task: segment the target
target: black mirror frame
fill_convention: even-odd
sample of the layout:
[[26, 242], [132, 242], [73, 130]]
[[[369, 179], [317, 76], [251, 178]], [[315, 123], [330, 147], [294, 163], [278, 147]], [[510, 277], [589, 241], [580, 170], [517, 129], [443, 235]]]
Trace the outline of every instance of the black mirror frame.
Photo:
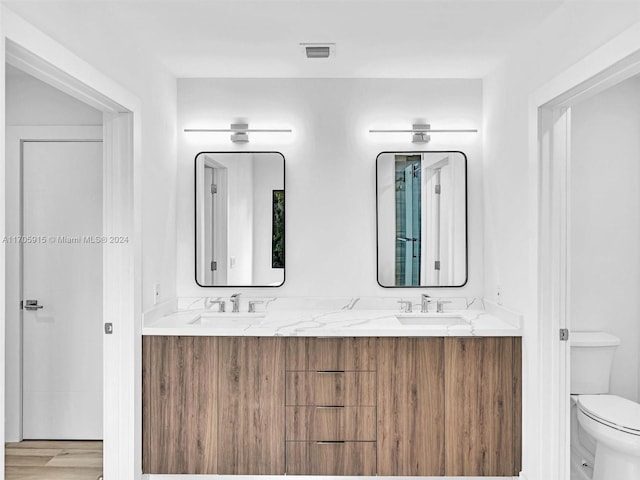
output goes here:
[[[193, 187], [194, 211], [194, 279], [197, 286], [204, 288], [280, 288], [286, 283], [286, 241], [287, 237], [286, 232], [286, 160], [284, 155], [278, 151], [202, 151], [195, 154], [194, 161]], [[197, 177], [196, 164], [197, 158], [202, 154], [273, 154], [278, 155], [282, 158], [283, 166], [283, 189], [285, 193], [284, 198], [283, 212], [284, 232], [284, 241], [283, 256], [285, 260], [285, 267], [283, 267], [283, 281], [278, 285], [203, 285], [198, 282], [197, 269], [197, 251], [198, 225], [196, 208], [197, 202]]]
[[[409, 288], [416, 289], [420, 288], [424, 289], [439, 288], [463, 288], [468, 282], [469, 257], [468, 210], [468, 158], [464, 152], [456, 150], [443, 150], [423, 151], [412, 150], [408, 151], [382, 151], [376, 156], [375, 167], [376, 195], [376, 267], [376, 281], [381, 288], [402, 289]], [[445, 286], [437, 285], [432, 286], [428, 285], [404, 286], [395, 286], [381, 285], [379, 277], [379, 265], [380, 261], [379, 256], [379, 232], [378, 199], [379, 195], [378, 188], [378, 169], [379, 157], [384, 154], [422, 154], [424, 153], [457, 153], [462, 155], [465, 161], [464, 175], [465, 181], [465, 255], [466, 259], [465, 264], [465, 275], [464, 282], [459, 285], [447, 285]]]

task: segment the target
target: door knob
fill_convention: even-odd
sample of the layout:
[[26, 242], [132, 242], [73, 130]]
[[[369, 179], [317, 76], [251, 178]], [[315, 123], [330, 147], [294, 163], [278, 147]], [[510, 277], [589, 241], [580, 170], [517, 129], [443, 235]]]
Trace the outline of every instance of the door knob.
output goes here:
[[24, 309], [27, 310], [33, 311], [41, 309], [43, 309], [43, 305], [38, 305], [38, 300], [26, 300], [25, 302]]

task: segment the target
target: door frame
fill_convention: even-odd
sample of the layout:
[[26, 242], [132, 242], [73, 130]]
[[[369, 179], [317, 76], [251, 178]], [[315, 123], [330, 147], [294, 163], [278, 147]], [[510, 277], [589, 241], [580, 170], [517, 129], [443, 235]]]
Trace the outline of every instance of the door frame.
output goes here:
[[[218, 221], [212, 221], [211, 224], [228, 225], [228, 167], [204, 153], [197, 155], [195, 163], [195, 196], [196, 202], [195, 219], [197, 227], [196, 258], [196, 280], [199, 285], [202, 279], [202, 286], [226, 285], [229, 265], [227, 253], [228, 249], [227, 235], [223, 234], [221, 229], [212, 228], [212, 240], [213, 246], [210, 260], [205, 254], [207, 242], [206, 225], [207, 221], [205, 213], [207, 209], [205, 205], [208, 197], [204, 184], [206, 168], [212, 169], [212, 176], [217, 186], [217, 200], [213, 201], [212, 216]], [[206, 273], [210, 272], [210, 263], [213, 259], [218, 262], [218, 269], [211, 275], [211, 281], [207, 280]]]
[[[537, 239], [537, 312], [537, 339], [532, 339], [533, 351], [528, 357], [530, 376], [528, 389], [532, 392], [539, 392], [530, 422], [540, 424], [537, 434], [537, 458], [532, 459], [539, 469], [537, 478], [562, 480], [570, 477], [570, 377], [569, 344], [559, 340], [559, 329], [570, 327], [567, 309], [569, 290], [568, 268], [570, 261], [568, 243], [570, 236], [569, 173], [571, 154], [571, 107], [576, 104], [640, 73], [640, 22], [631, 27], [560, 74], [529, 96], [529, 163], [535, 200], [533, 207], [538, 226]], [[526, 469], [521, 475], [526, 478]]]
[[[141, 217], [140, 213], [141, 107], [140, 100], [123, 87], [4, 7], [0, 5], [0, 111], [0, 138], [4, 139], [6, 123], [4, 116], [5, 107], [4, 66], [6, 62], [103, 112], [103, 235], [129, 236], [129, 244], [106, 245], [103, 252], [103, 321], [113, 323], [113, 335], [104, 335], [103, 371], [104, 393], [104, 478], [141, 478]], [[5, 327], [3, 321], [0, 330], [0, 413], [4, 424], [5, 414]], [[0, 312], [5, 310], [5, 247], [0, 248]], [[3, 194], [0, 198], [0, 235], [4, 238], [7, 204]], [[5, 182], [5, 152], [3, 148], [0, 152], [0, 184]], [[4, 455], [0, 455], [0, 480], [4, 479]], [[4, 429], [0, 429], [0, 443], [4, 444]]]

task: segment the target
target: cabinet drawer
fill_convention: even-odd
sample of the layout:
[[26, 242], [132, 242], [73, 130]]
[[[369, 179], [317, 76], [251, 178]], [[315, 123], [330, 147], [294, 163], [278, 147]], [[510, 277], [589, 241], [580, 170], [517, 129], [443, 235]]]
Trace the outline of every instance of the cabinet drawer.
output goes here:
[[329, 407], [317, 406], [287, 406], [286, 411], [286, 440], [303, 441], [329, 441], [333, 440], [350, 441], [376, 441], [376, 407], [368, 406]]
[[286, 356], [286, 370], [376, 370], [376, 338], [325, 338], [293, 337], [287, 339]]
[[313, 406], [376, 406], [376, 372], [363, 372], [343, 371], [339, 372], [305, 371], [288, 371], [286, 375], [286, 405]]
[[376, 442], [344, 442], [340, 443], [322, 442], [286, 442], [286, 470], [288, 475], [339, 475], [343, 476], [364, 475], [376, 475]]

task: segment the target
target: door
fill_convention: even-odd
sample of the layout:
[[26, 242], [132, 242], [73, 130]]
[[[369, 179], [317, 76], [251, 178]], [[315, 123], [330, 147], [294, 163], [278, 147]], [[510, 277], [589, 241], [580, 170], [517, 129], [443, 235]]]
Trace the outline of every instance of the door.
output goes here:
[[444, 364], [445, 471], [446, 476], [517, 476], [521, 469], [521, 337], [486, 337], [482, 338], [462, 337], [449, 337], [444, 339]]
[[452, 266], [452, 251], [449, 244], [453, 237], [451, 230], [452, 226], [453, 209], [452, 205], [451, 170], [449, 156], [444, 157], [425, 167], [425, 176], [424, 188], [422, 193], [425, 206], [425, 220], [423, 224], [424, 248], [423, 276], [427, 284], [436, 286], [441, 285], [445, 286], [451, 284], [452, 276], [447, 273]]
[[[102, 439], [102, 159], [102, 141], [27, 141], [22, 144], [22, 231], [25, 239], [22, 250], [23, 288], [23, 438], [28, 439]], [[34, 303], [38, 306], [29, 307], [26, 303]]]
[[202, 182], [203, 200], [201, 205], [202, 211], [202, 225], [204, 237], [202, 242], [203, 248], [202, 254], [204, 264], [200, 267], [203, 274], [204, 286], [219, 285], [223, 286], [228, 284], [227, 275], [229, 266], [227, 259], [227, 233], [228, 229], [227, 220], [227, 207], [228, 203], [227, 194], [227, 168], [206, 156], [202, 168]]
[[281, 475], [285, 473], [285, 347], [284, 338], [250, 337], [221, 337], [218, 341], [219, 349], [218, 406], [218, 474], [227, 475]]
[[377, 389], [377, 474], [381, 476], [441, 476], [445, 474], [445, 440], [444, 369], [443, 358], [444, 338], [378, 338], [377, 363], [378, 384]]
[[143, 472], [147, 474], [217, 474], [218, 430], [217, 389], [219, 364], [218, 337], [143, 336]]

